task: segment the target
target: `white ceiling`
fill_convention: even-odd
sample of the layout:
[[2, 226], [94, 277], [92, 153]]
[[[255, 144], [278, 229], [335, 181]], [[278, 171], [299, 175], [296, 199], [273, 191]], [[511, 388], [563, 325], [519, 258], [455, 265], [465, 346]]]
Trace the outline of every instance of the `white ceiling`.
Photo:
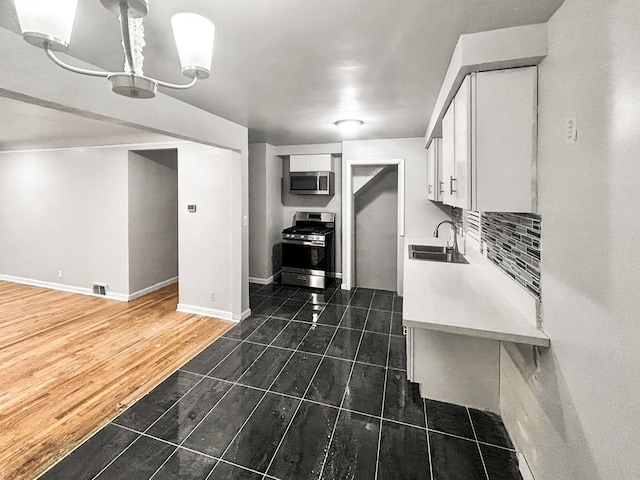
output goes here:
[[[332, 123], [341, 118], [358, 118], [366, 122], [357, 137], [361, 139], [417, 137], [423, 136], [458, 36], [462, 34], [547, 21], [564, 0], [215, 0], [150, 0], [150, 12], [146, 19], [145, 74], [167, 81], [184, 83], [170, 29], [170, 16], [180, 11], [191, 11], [209, 17], [216, 26], [216, 42], [211, 77], [190, 90], [182, 92], [163, 90], [168, 94], [249, 128], [249, 141], [285, 145], [338, 142], [342, 139]], [[79, 5], [69, 51], [71, 55], [107, 70], [121, 70], [123, 61], [117, 17], [103, 8], [98, 0], [82, 0]], [[0, 27], [20, 32], [12, 2], [3, 0], [0, 4]], [[27, 112], [23, 129], [14, 124], [13, 130], [26, 135], [33, 125]], [[0, 144], [7, 141], [5, 133], [0, 131]], [[87, 132], [83, 118], [81, 131]]]

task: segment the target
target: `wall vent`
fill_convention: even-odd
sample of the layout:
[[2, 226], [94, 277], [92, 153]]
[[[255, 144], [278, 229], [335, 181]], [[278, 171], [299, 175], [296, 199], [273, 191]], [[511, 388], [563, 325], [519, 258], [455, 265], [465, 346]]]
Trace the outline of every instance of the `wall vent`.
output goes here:
[[107, 285], [105, 284], [93, 283], [93, 293], [97, 295], [106, 295], [106, 293]]

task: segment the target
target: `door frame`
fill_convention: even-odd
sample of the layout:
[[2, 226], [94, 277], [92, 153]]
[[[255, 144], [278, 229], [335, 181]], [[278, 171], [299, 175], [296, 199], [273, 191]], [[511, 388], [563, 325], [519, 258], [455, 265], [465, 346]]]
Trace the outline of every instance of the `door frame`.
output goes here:
[[355, 269], [355, 255], [354, 251], [355, 237], [355, 225], [353, 179], [353, 173], [354, 167], [365, 166], [379, 166], [398, 165], [398, 196], [397, 229], [398, 233], [397, 246], [398, 267], [397, 282], [397, 292], [402, 295], [401, 257], [399, 253], [404, 249], [405, 222], [404, 218], [405, 206], [405, 158], [395, 159], [346, 160], [342, 164], [342, 200], [342, 289], [350, 290], [353, 286], [353, 273]]

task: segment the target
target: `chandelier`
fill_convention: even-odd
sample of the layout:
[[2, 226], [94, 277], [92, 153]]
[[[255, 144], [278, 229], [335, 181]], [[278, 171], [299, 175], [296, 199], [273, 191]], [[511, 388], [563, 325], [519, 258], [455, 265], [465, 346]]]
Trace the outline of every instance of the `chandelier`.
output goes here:
[[62, 61], [54, 52], [67, 50], [69, 43], [78, 0], [14, 0], [17, 13], [24, 40], [33, 45], [43, 48], [51, 60], [64, 69], [80, 74], [107, 78], [111, 85], [112, 91], [118, 94], [133, 98], [154, 98], [158, 86], [173, 89], [187, 89], [193, 86], [198, 79], [206, 79], [209, 75], [213, 50], [215, 27], [207, 18], [191, 13], [180, 13], [173, 16], [171, 22], [182, 68], [182, 73], [192, 80], [186, 84], [172, 84], [145, 76], [142, 70], [143, 58], [142, 50], [145, 45], [142, 21], [148, 12], [148, 0], [100, 0], [103, 6], [119, 16], [125, 57], [124, 72], [108, 72], [84, 69], [70, 65]]

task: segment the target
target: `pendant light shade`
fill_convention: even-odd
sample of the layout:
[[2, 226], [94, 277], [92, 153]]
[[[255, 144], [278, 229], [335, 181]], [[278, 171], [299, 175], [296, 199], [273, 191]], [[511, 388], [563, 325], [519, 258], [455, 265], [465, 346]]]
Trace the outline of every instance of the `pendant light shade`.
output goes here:
[[211, 67], [215, 32], [215, 28], [212, 22], [205, 18], [199, 15], [191, 13], [180, 13], [173, 16], [171, 20], [176, 44], [178, 51], [183, 74], [188, 77], [193, 78], [197, 76], [200, 79], [208, 78]]
[[192, 88], [199, 80], [209, 77], [212, 59], [215, 28], [212, 22], [199, 15], [188, 13], [177, 14], [171, 19], [183, 74], [189, 78], [191, 82], [184, 84], [169, 83], [146, 76], [143, 72], [143, 48], [146, 44], [144, 36], [143, 18], [148, 14], [149, 0], [99, 0], [104, 7], [118, 16], [125, 59], [123, 71], [112, 72], [78, 67], [61, 60], [53, 51], [66, 51], [70, 41], [78, 0], [13, 0], [24, 39], [29, 43], [45, 50], [46, 55], [57, 65], [69, 71], [82, 75], [106, 78], [110, 83], [113, 92], [132, 98], [147, 99], [155, 97], [158, 87], [180, 90]]
[[49, 42], [51, 48], [60, 51], [66, 50], [69, 44], [78, 0], [14, 0], [15, 5], [23, 37], [26, 41], [36, 46], [43, 47], [45, 42]]

